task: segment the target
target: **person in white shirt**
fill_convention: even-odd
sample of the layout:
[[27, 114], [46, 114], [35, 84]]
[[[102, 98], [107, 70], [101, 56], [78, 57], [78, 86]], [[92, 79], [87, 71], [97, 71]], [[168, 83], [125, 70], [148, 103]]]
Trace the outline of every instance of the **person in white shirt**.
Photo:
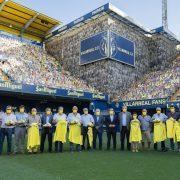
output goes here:
[[87, 150], [90, 150], [91, 149], [90, 146], [88, 132], [88, 127], [94, 125], [94, 119], [92, 115], [88, 113], [88, 109], [86, 108], [84, 108], [83, 111], [84, 113], [81, 117], [81, 123], [83, 127], [82, 126], [83, 141], [82, 150], [85, 150], [85, 141], [87, 137]]
[[12, 107], [11, 106], [7, 106], [6, 108], [6, 112], [2, 115], [1, 124], [1, 128], [0, 132], [1, 130], [0, 137], [0, 156], [2, 153], [4, 140], [6, 136], [7, 138], [7, 154], [9, 155], [11, 154], [12, 140], [12, 135], [14, 126], [16, 121], [16, 117], [12, 111]]
[[1, 109], [0, 111], [0, 129], [1, 127], [2, 117], [4, 113]]
[[[64, 115], [64, 109], [61, 105], [58, 109], [58, 113], [56, 113], [53, 117], [53, 123], [56, 124], [60, 121], [63, 120], [67, 120], [67, 117], [65, 113]], [[63, 150], [63, 143], [60, 141], [56, 141], [55, 144], [55, 152], [62, 152]]]
[[[73, 125], [75, 123], [79, 123], [80, 125], [81, 121], [81, 116], [78, 112], [78, 110], [77, 106], [73, 106], [72, 111], [72, 113], [69, 113], [68, 117], [67, 118], [67, 119], [69, 126]], [[74, 143], [70, 141], [70, 151], [73, 152], [74, 150]], [[81, 153], [80, 144], [76, 144], [76, 149], [79, 153], [80, 151]]]
[[16, 115], [16, 121], [14, 133], [14, 154], [20, 153], [19, 152], [24, 154], [25, 147], [25, 143], [26, 129], [27, 119], [28, 115], [25, 111], [25, 109], [24, 105], [22, 105], [19, 107], [19, 111]]

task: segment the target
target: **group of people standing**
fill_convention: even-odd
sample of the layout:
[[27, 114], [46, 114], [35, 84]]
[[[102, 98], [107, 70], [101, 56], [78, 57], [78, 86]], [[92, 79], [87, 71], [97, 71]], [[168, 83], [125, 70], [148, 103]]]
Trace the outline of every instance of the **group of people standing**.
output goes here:
[[[147, 109], [143, 109], [141, 115], [138, 116], [136, 112], [132, 114], [128, 112], [126, 106], [122, 106], [122, 111], [118, 114], [116, 114], [113, 108], [109, 108], [107, 116], [102, 116], [100, 109], [96, 109], [94, 115], [89, 114], [88, 109], [84, 107], [82, 116], [79, 114], [77, 106], [72, 107], [72, 112], [66, 115], [62, 106], [58, 108], [58, 112], [53, 115], [51, 109], [52, 108], [47, 108], [42, 116], [38, 116], [36, 108], [32, 108], [29, 114], [25, 113], [25, 108], [22, 104], [19, 108], [18, 113], [14, 114], [11, 106], [7, 106], [5, 112], [0, 112], [0, 155], [2, 154], [4, 139], [7, 138], [7, 154], [12, 154], [12, 136], [14, 131], [14, 147], [13, 154], [24, 153], [26, 148], [29, 154], [36, 153], [40, 150], [43, 154], [46, 137], [48, 138], [48, 151], [52, 153], [52, 144], [55, 143], [55, 152], [63, 152], [63, 145], [67, 140], [67, 133], [69, 130], [68, 137], [71, 152], [78, 151], [96, 149], [97, 138], [99, 142], [99, 150], [102, 150], [104, 126], [105, 127], [107, 136], [107, 150], [109, 150], [111, 146], [111, 138], [113, 143], [113, 150], [116, 150], [117, 140], [117, 127], [120, 128], [121, 151], [125, 150], [125, 141], [126, 139], [127, 149], [133, 152], [138, 152], [140, 142], [142, 145], [142, 149], [145, 149], [145, 144], [147, 141], [147, 148], [150, 149], [152, 141], [151, 134], [153, 130], [154, 136], [153, 135], [154, 149], [158, 150], [158, 142], [161, 142], [161, 151], [168, 151], [165, 145], [165, 141], [168, 137], [170, 140], [171, 149], [175, 151], [175, 144], [177, 141], [178, 150], [180, 153], [180, 121], [179, 112], [176, 112], [174, 106], [170, 106], [170, 112], [166, 115], [161, 112], [161, 108], [156, 108], [156, 112], [152, 117], [148, 115]], [[27, 145], [25, 149], [26, 133], [27, 131]]]

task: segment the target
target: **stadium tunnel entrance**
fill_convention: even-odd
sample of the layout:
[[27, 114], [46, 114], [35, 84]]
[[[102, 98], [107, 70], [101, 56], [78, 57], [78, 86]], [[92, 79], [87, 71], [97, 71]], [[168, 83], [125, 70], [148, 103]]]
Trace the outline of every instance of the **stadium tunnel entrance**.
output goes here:
[[24, 105], [26, 109], [27, 112], [29, 112], [31, 108], [36, 107], [39, 113], [44, 112], [44, 111], [46, 107], [50, 107], [54, 113], [55, 112], [56, 112], [59, 106], [63, 106], [64, 107], [64, 111], [65, 113], [69, 113], [72, 111], [72, 107], [75, 106], [77, 106], [79, 110], [78, 110], [81, 114], [84, 107], [89, 108], [91, 112], [91, 108], [90, 106], [91, 102], [89, 100], [85, 100], [73, 98], [72, 99], [68, 98], [62, 98], [51, 96], [32, 95], [12, 93], [2, 93], [1, 91], [0, 96], [0, 109], [4, 111], [7, 105], [11, 105], [15, 111], [19, 109], [17, 108], [21, 105]]

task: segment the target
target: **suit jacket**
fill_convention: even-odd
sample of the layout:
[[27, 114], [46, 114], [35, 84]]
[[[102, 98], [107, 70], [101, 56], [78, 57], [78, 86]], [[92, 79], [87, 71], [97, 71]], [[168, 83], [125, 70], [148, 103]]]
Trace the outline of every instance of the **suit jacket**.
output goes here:
[[167, 117], [170, 118], [171, 118], [171, 117], [177, 121], [180, 119], [180, 113], [178, 112], [174, 112], [173, 115], [170, 111], [168, 114], [167, 112]]
[[103, 118], [103, 116], [99, 116], [99, 120], [97, 122], [97, 116], [95, 115], [93, 116], [94, 120], [94, 128], [98, 127], [96, 128], [98, 128], [97, 131], [101, 133], [103, 132], [104, 116]]
[[[43, 114], [41, 118], [41, 120], [42, 126], [46, 124], [46, 119], [47, 115], [45, 114]], [[53, 122], [53, 115], [50, 115], [49, 122], [52, 126], [53, 125], [52, 120]]]
[[[105, 120], [105, 121], [107, 132], [113, 130], [117, 131], [116, 130], [116, 126], [118, 125], [118, 116], [116, 115], [113, 116], [113, 120], [111, 123], [111, 120], [110, 115], [108, 115]], [[115, 125], [115, 127], [109, 127], [109, 125]]]
[[[130, 129], [130, 121], [132, 120], [132, 116], [130, 112], [127, 111], [126, 113], [126, 117], [127, 129]], [[124, 113], [120, 112], [119, 115], [120, 131], [121, 131], [122, 127], [122, 114]]]

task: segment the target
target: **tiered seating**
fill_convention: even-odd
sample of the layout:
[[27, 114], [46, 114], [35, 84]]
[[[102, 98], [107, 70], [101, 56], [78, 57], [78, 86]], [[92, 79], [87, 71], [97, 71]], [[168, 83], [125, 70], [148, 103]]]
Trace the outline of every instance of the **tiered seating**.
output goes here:
[[171, 95], [170, 101], [179, 101], [180, 99], [180, 88], [178, 87], [177, 89], [172, 96]]
[[16, 83], [22, 83], [26, 84], [39, 85], [49, 87], [64, 88], [69, 89], [82, 90], [87, 91], [94, 92], [94, 88], [87, 85], [84, 81], [73, 76], [68, 72], [63, 70], [63, 67], [61, 67], [55, 58], [47, 54], [45, 50], [44, 51], [42, 47], [35, 45], [24, 43], [16, 39], [10, 37], [6, 37], [1, 35], [0, 38], [0, 47], [1, 45], [0, 54], [0, 64], [1, 62], [0, 70], [12, 81]]
[[180, 61], [180, 57], [179, 55], [171, 64], [171, 65], [163, 70], [153, 71], [147, 74], [141, 79], [133, 84], [122, 96], [123, 101], [124, 100], [128, 100], [135, 99], [135, 100], [140, 99], [146, 99], [159, 98], [170, 97], [177, 89], [180, 85]]

